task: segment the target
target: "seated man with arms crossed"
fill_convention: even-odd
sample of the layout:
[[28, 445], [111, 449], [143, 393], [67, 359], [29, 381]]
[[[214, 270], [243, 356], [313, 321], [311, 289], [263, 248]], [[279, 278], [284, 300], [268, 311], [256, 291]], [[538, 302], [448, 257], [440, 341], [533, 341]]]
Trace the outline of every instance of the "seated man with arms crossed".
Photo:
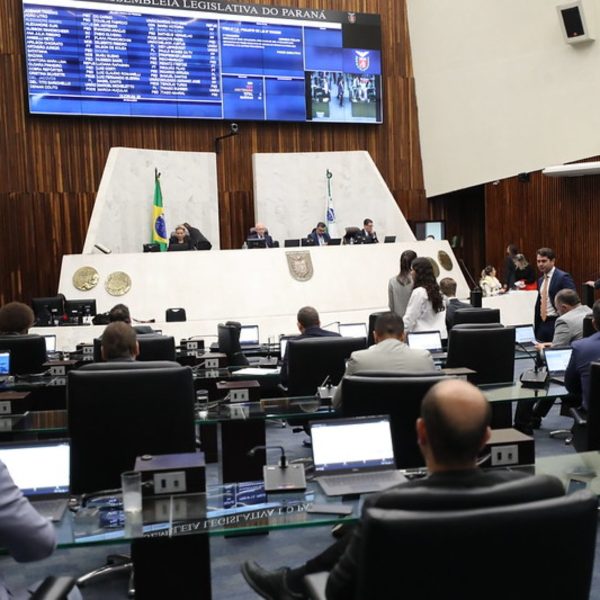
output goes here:
[[[394, 313], [387, 312], [381, 314], [376, 320], [373, 335], [376, 344], [366, 349], [353, 352], [347, 362], [344, 376], [365, 371], [416, 372], [429, 372], [436, 369], [431, 355], [428, 350], [410, 348], [404, 341], [405, 337], [403, 319]], [[340, 382], [334, 394], [332, 404], [336, 409], [342, 406], [342, 383]]]
[[[482, 471], [477, 466], [477, 456], [490, 437], [491, 407], [480, 391], [471, 384], [460, 380], [449, 379], [432, 387], [423, 400], [420, 417], [416, 423], [418, 442], [426, 463], [429, 474], [426, 478], [408, 481], [383, 492], [371, 495], [364, 503], [364, 507], [402, 508], [402, 490], [409, 488], [434, 488], [463, 489], [487, 487], [530, 476], [516, 471]], [[326, 591], [328, 600], [345, 600], [352, 598], [357, 576], [361, 521], [345, 535], [319, 555], [296, 569], [284, 568], [274, 571], [263, 570], [257, 563], [248, 561], [241, 566], [242, 574], [254, 591], [265, 599], [304, 599], [305, 595], [303, 577], [308, 574], [331, 570]], [[535, 493], [522, 492], [519, 503], [564, 495], [563, 484], [552, 476], [537, 476], [539, 484]]]

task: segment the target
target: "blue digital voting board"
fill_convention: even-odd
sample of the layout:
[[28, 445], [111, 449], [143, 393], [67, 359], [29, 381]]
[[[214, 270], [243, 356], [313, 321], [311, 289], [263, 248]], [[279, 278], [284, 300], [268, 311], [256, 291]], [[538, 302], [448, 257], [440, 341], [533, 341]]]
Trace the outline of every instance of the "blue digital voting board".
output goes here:
[[23, 0], [29, 108], [31, 113], [110, 116], [363, 123], [382, 123], [380, 16], [376, 15], [197, 0]]

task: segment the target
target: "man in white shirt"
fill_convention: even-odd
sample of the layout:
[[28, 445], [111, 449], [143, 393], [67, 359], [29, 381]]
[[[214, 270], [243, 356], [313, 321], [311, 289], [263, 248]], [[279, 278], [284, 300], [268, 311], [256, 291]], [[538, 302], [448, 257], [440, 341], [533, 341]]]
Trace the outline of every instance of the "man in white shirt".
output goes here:
[[[403, 319], [394, 313], [387, 312], [380, 315], [375, 322], [374, 335], [375, 344], [367, 349], [353, 352], [348, 360], [344, 376], [365, 371], [415, 372], [426, 372], [435, 370], [434, 362], [428, 350], [410, 348], [404, 341], [405, 336]], [[339, 408], [342, 403], [342, 383], [340, 382], [335, 392], [332, 403], [335, 408]]]

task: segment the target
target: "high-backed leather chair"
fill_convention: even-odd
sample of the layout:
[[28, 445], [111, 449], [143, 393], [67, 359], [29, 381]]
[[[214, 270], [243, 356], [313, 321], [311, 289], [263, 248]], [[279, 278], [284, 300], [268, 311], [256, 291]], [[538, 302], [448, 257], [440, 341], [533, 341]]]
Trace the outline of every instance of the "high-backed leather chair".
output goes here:
[[302, 396], [315, 394], [319, 385], [328, 377], [331, 385], [337, 385], [342, 378], [345, 370], [345, 362], [354, 351], [366, 348], [366, 338], [333, 337], [317, 337], [297, 339], [290, 339], [287, 346], [288, 362], [288, 392], [290, 396]]
[[241, 324], [238, 322], [229, 321], [223, 324], [218, 324], [218, 337], [219, 351], [227, 355], [229, 365], [236, 366], [245, 366], [249, 364], [248, 359], [243, 355], [240, 342]]
[[420, 414], [421, 401], [430, 387], [445, 378], [438, 372], [423, 374], [407, 374], [403, 377], [397, 373], [379, 373], [365, 372], [361, 374], [347, 376], [342, 381], [342, 410], [344, 416], [390, 415], [393, 445], [396, 463], [399, 468], [409, 468], [423, 466], [424, 462], [417, 443], [415, 423]]
[[484, 308], [460, 308], [454, 312], [454, 325], [469, 323], [500, 323], [500, 309]]
[[599, 403], [600, 395], [600, 362], [594, 362], [590, 364], [590, 378], [589, 382], [590, 386], [589, 405], [587, 411], [580, 407], [570, 409], [569, 412], [574, 419], [572, 431], [573, 436], [572, 441], [573, 445], [577, 452], [593, 451], [600, 450], [600, 407]]
[[462, 325], [455, 325], [449, 333], [448, 351], [446, 363], [447, 368], [466, 367], [477, 371], [474, 375], [469, 376], [469, 380], [477, 385], [481, 384], [502, 383], [513, 382], [514, 375], [515, 329], [494, 326], [466, 327]]
[[165, 312], [165, 318], [166, 322], [182, 322], [187, 320], [186, 314], [186, 310], [183, 308], [168, 308]]
[[[175, 340], [173, 336], [165, 336], [158, 334], [142, 334], [137, 336], [137, 340], [139, 345], [139, 354], [136, 361], [175, 361], [176, 357]], [[101, 345], [101, 338], [94, 338], [94, 349], [93, 354], [95, 362], [102, 362]]]
[[594, 334], [596, 330], [593, 325], [593, 321], [592, 314], [586, 315], [583, 319], [583, 328], [582, 337], [588, 337]]
[[367, 346], [369, 347], [375, 344], [374, 337], [373, 333], [375, 328], [375, 323], [378, 317], [385, 313], [381, 312], [376, 312], [369, 315], [368, 326], [368, 331]]
[[[400, 585], [403, 597], [451, 599], [492, 599], [567, 598], [574, 600], [583, 600], [589, 597], [592, 577], [597, 523], [597, 497], [587, 490], [570, 495], [540, 499], [527, 498], [529, 478], [512, 487], [530, 501], [495, 502], [496, 490], [482, 490], [490, 504], [474, 502], [474, 506], [462, 507], [458, 501], [456, 509], [429, 510], [420, 506], [404, 509], [367, 508], [363, 515], [360, 540], [356, 548], [358, 569], [356, 585], [350, 598], [375, 598], [383, 600], [397, 598]], [[482, 488], [472, 488], [461, 493], [462, 497], [478, 496]], [[324, 598], [323, 589], [316, 589], [309, 584], [312, 598]], [[506, 571], [502, 567], [507, 556], [511, 564]], [[328, 586], [334, 588], [336, 582], [333, 577]], [[547, 543], [550, 531], [553, 543]]]
[[6, 350], [10, 350], [10, 368], [11, 374], [17, 375], [39, 373], [45, 371], [43, 365], [47, 360], [45, 337], [35, 334], [24, 334], [22, 335], [10, 335], [0, 336], [0, 351]]

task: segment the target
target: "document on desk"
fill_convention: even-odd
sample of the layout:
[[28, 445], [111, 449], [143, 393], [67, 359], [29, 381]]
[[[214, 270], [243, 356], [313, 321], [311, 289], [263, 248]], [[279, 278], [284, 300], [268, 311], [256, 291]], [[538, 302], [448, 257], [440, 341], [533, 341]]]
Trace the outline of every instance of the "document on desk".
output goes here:
[[263, 368], [247, 367], [232, 372], [232, 376], [250, 376], [255, 377], [277, 375], [280, 373], [280, 367], [272, 368]]

